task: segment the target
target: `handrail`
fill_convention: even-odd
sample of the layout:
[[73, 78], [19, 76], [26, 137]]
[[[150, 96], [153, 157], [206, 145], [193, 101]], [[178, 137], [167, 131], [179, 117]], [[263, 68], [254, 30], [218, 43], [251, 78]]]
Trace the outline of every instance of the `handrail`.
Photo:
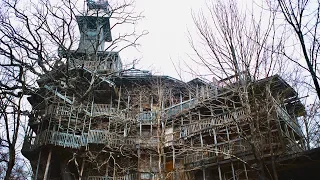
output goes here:
[[88, 176], [87, 180], [133, 180], [138, 179], [138, 174], [136, 173], [131, 173], [133, 174], [129, 174], [122, 176], [118, 176], [114, 177], [108, 176]]
[[111, 115], [120, 114], [117, 110], [116, 108], [112, 108], [110, 104], [93, 104], [92, 113], [91, 112], [91, 106], [88, 107], [89, 111], [84, 108], [85, 107], [80, 108], [80, 106], [64, 105], [58, 105], [50, 104], [47, 109], [46, 107], [45, 113], [48, 115], [52, 114], [53, 115], [68, 116], [76, 111], [79, 112], [83, 110], [88, 116], [94, 116]]
[[286, 111], [281, 107], [277, 104], [276, 110], [278, 114], [279, 115], [280, 115], [285, 122], [297, 133], [301, 136], [303, 136], [303, 133], [299, 124], [295, 122], [287, 112], [288, 111]]
[[91, 143], [98, 144], [105, 144], [111, 147], [127, 146], [131, 147], [135, 147], [136, 140], [132, 138], [125, 138], [119, 135], [107, 132], [108, 131], [91, 130], [87, 133], [81, 134], [83, 135], [78, 135], [67, 133], [49, 130], [45, 130], [34, 137], [26, 137], [24, 144], [26, 145], [25, 150], [29, 149], [29, 150], [37, 148], [40, 146], [49, 144], [52, 145], [65, 147], [70, 148], [78, 149], [86, 146]]
[[235, 123], [235, 121], [239, 121], [239, 119], [241, 119], [245, 118], [245, 112], [243, 109], [239, 109], [241, 110], [238, 110], [212, 117], [201, 120], [195, 123], [187, 124], [183, 126], [180, 132], [182, 137], [186, 137], [192, 134], [200, 131], [204, 131], [210, 129], [214, 127]]
[[156, 112], [154, 111], [145, 111], [138, 113], [136, 116], [137, 121], [140, 122], [151, 122], [155, 120], [156, 118]]
[[249, 151], [251, 148], [249, 144], [244, 141], [240, 139], [234, 141], [226, 143], [213, 145], [209, 147], [204, 147], [202, 151], [196, 152], [185, 156], [184, 159], [184, 163], [186, 164], [195, 162], [207, 159], [216, 157], [220, 157], [224, 159], [229, 159], [233, 156], [238, 153], [243, 153]]

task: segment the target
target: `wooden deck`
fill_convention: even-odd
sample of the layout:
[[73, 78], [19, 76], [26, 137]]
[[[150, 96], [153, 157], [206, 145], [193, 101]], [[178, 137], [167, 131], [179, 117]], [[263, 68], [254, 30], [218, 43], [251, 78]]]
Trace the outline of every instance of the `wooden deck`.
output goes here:
[[78, 68], [84, 68], [93, 71], [95, 70], [100, 71], [110, 71], [112, 68], [108, 62], [106, 61], [89, 61], [85, 60], [75, 59], [76, 60], [71, 60], [73, 61], [69, 63], [69, 69]]
[[224, 126], [234, 124], [240, 120], [245, 120], [245, 114], [244, 110], [238, 110], [229, 113], [214, 117], [203, 119], [195, 123], [189, 124], [187, 124], [182, 127], [181, 134], [182, 137], [187, 137], [193, 135], [200, 132], [204, 132], [212, 130], [212, 128]]
[[25, 140], [26, 145], [24, 150], [30, 150], [35, 149], [41, 146], [49, 144], [66, 148], [72, 148], [77, 149], [88, 146], [90, 144], [103, 144], [112, 148], [114, 148], [122, 146], [131, 148], [135, 148], [136, 140], [133, 138], [125, 138], [122, 136], [110, 133], [106, 131], [102, 131], [92, 130], [87, 133], [80, 135], [71, 134], [67, 133], [46, 130], [34, 137], [27, 137]]
[[86, 179], [89, 180], [134, 180], [139, 179], [138, 174], [136, 173], [132, 174], [131, 174], [123, 176], [112, 177], [108, 176], [90, 176]]
[[53, 105], [49, 105], [49, 106], [44, 113], [47, 115], [60, 116], [64, 116], [68, 117], [71, 116], [76, 117], [76, 113], [83, 112], [81, 111], [85, 112], [85, 114], [92, 117], [99, 116], [114, 116], [123, 114], [116, 109], [118, 108], [114, 108], [109, 104], [93, 104], [93, 107], [77, 106], [69, 105], [65, 104], [55, 105], [51, 104]]
[[210, 145], [203, 148], [199, 148], [199, 149], [203, 149], [203, 151], [195, 152], [191, 154], [184, 156], [184, 163], [187, 164], [205, 160], [216, 158], [224, 159], [228, 159], [233, 158], [236, 154], [240, 153], [244, 153], [250, 151], [251, 148], [249, 144], [239, 139], [235, 139], [237, 140], [229, 141], [229, 143], [220, 143], [216, 145]]

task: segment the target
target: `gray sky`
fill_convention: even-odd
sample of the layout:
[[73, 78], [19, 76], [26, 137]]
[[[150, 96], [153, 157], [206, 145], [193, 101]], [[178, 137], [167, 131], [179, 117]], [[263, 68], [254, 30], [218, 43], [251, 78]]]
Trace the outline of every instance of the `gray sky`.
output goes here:
[[177, 63], [188, 60], [187, 54], [192, 53], [188, 41], [188, 29], [194, 37], [196, 34], [191, 14], [193, 10], [198, 10], [202, 7], [205, 7], [205, 0], [163, 0], [159, 1], [141, 0], [136, 0], [136, 11], [139, 12], [141, 11], [145, 17], [139, 24], [138, 28], [146, 30], [150, 33], [138, 42], [142, 45], [138, 47], [139, 52], [133, 49], [121, 52], [122, 59], [127, 63], [135, 59], [140, 59], [139, 63], [136, 68], [146, 69], [150, 70], [154, 73], [177, 77], [177, 73], [172, 63], [172, 62]]

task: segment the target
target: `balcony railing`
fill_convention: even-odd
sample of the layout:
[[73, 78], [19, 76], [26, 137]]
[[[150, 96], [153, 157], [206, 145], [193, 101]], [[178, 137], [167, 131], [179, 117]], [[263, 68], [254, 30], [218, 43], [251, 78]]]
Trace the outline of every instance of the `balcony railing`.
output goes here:
[[142, 138], [137, 138], [136, 143], [140, 145], [140, 147], [145, 148], [157, 148], [159, 143], [160, 143], [159, 139], [155, 137], [151, 137], [153, 138], [149, 138], [145, 139], [147, 138], [140, 139]]
[[154, 123], [155, 125], [156, 121], [156, 112], [154, 111], [143, 111], [145, 112], [140, 112], [136, 117], [137, 121], [143, 124], [149, 124]]
[[207, 118], [199, 121], [195, 123], [189, 124], [184, 125], [181, 129], [180, 133], [180, 137], [186, 137], [195, 133], [212, 129], [214, 127], [216, 127], [228, 125], [238, 122], [240, 120], [246, 119], [245, 118], [245, 111], [243, 110], [239, 110], [231, 112], [225, 114], [210, 118]]
[[91, 107], [84, 107], [68, 105], [62, 105], [64, 104], [58, 105], [52, 105], [54, 104], [50, 105], [46, 108], [45, 112], [47, 115], [64, 116], [69, 116], [73, 113], [74, 117], [76, 114], [74, 113], [80, 112], [83, 110], [87, 115], [92, 116], [112, 115], [119, 115], [119, 113], [116, 108], [112, 108], [110, 104], [93, 104], [93, 108], [91, 110]]
[[139, 179], [138, 176], [138, 174], [136, 173], [132, 174], [130, 174], [122, 176], [113, 177], [107, 176], [90, 176], [86, 179], [89, 180], [134, 180]]
[[94, 116], [109, 115], [114, 115], [118, 113], [116, 108], [112, 108], [111, 105], [107, 104], [94, 104], [93, 106], [93, 110], [92, 115]]
[[183, 102], [167, 108], [164, 111], [164, 115], [165, 113], [166, 117], [170, 117], [174, 115], [176, 115], [182, 112], [195, 107], [197, 105], [198, 101], [196, 98], [194, 98]]
[[49, 144], [52, 145], [70, 148], [78, 149], [86, 146], [89, 144], [104, 144], [113, 147], [125, 146], [130, 148], [135, 147], [136, 140], [132, 138], [125, 138], [122, 136], [115, 134], [109, 133], [106, 131], [102, 131], [92, 130], [87, 133], [81, 134], [83, 135], [78, 135], [60, 132], [54, 131], [46, 130], [33, 137], [26, 137], [24, 145], [26, 145], [24, 150], [31, 150], [39, 147], [40, 146]]
[[112, 64], [108, 63], [108, 61], [87, 61], [75, 59], [69, 62], [69, 68], [81, 68], [81, 67], [85, 68], [89, 70], [106, 71], [111, 71], [112, 67]]
[[229, 159], [239, 153], [244, 153], [250, 150], [251, 148], [249, 144], [239, 139], [232, 141], [228, 143], [220, 143], [216, 145], [210, 145], [205, 147], [206, 149], [205, 151], [201, 151], [190, 154], [185, 156], [184, 159], [184, 163], [187, 164], [210, 159], [214, 158]]
[[283, 107], [277, 106], [276, 109], [277, 114], [295, 131], [298, 135], [303, 136], [303, 133], [300, 126], [295, 119], [292, 119], [290, 115], [287, 112], [287, 111], [282, 108]]

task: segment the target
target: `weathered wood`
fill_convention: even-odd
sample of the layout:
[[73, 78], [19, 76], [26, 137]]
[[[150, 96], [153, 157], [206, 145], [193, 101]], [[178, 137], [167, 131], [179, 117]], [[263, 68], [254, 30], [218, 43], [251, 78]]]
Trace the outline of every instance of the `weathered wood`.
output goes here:
[[42, 150], [40, 150], [38, 158], [37, 166], [35, 176], [35, 180], [39, 179], [38, 178], [39, 167], [41, 159]]
[[222, 180], [222, 176], [220, 164], [218, 164], [218, 168], [219, 180]]
[[84, 157], [83, 159], [80, 172], [79, 176], [79, 180], [83, 179], [82, 178], [84, 168], [85, 162]]
[[245, 175], [246, 176], [246, 180], [248, 180], [248, 176], [247, 172], [246, 165], [247, 164], [243, 163]]
[[47, 180], [48, 179], [48, 175], [50, 164], [51, 159], [52, 149], [50, 149], [48, 155], [46, 166], [44, 176], [44, 180]]

